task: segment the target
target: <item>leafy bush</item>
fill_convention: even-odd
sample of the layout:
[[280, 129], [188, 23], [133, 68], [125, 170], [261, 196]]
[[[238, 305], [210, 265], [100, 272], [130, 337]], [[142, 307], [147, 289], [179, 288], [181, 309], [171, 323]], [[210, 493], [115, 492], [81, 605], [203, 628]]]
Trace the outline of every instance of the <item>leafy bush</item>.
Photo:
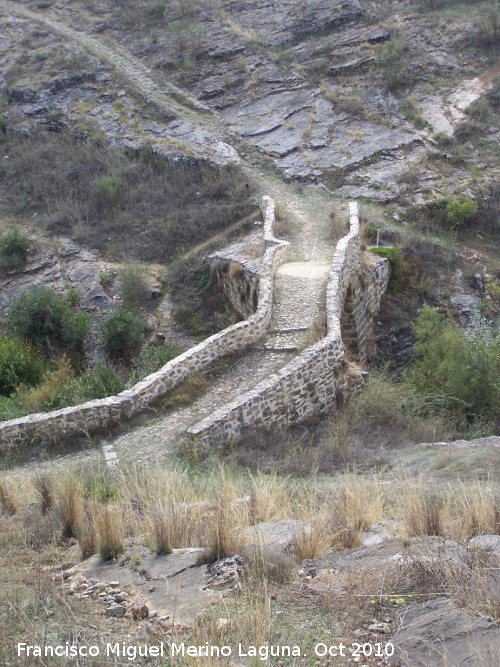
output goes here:
[[24, 413], [15, 400], [15, 399], [0, 395], [0, 421], [15, 419], [21, 417]]
[[90, 318], [88, 314], [76, 311], [70, 305], [67, 300], [52, 289], [45, 287], [38, 287], [30, 291], [24, 290], [12, 301], [7, 311], [6, 320], [7, 331], [12, 335], [32, 342], [37, 345], [46, 353], [58, 346], [67, 346], [71, 351], [81, 350], [90, 328]]
[[476, 212], [477, 206], [471, 198], [467, 198], [463, 202], [458, 199], [453, 199], [448, 202], [446, 206], [446, 219], [451, 223], [453, 228], [463, 225], [466, 222], [471, 219]]
[[388, 90], [394, 93], [411, 83], [411, 79], [407, 61], [405, 57], [409, 49], [407, 43], [402, 39], [393, 39], [378, 48], [378, 62], [384, 77]]
[[123, 391], [125, 387], [122, 378], [113, 370], [103, 365], [97, 365], [73, 380], [70, 385], [70, 391], [74, 396], [77, 403], [81, 403], [90, 400], [102, 398], [115, 395]]
[[110, 356], [115, 358], [120, 357], [127, 359], [133, 356], [143, 341], [146, 333], [145, 326], [141, 318], [132, 311], [124, 307], [120, 307], [108, 315], [103, 322], [101, 326], [101, 333], [102, 343], [105, 350]]
[[136, 309], [147, 306], [150, 302], [150, 291], [142, 275], [140, 267], [133, 265], [128, 265], [119, 273], [120, 287], [120, 291], [123, 302], [126, 308]]
[[113, 173], [105, 175], [92, 181], [92, 189], [94, 196], [94, 200], [99, 210], [108, 209], [115, 210], [122, 207], [124, 203], [123, 199], [124, 191], [124, 187], [119, 173], [113, 172]]
[[32, 386], [40, 382], [44, 369], [44, 363], [37, 349], [31, 344], [18, 339], [4, 337], [0, 337], [0, 394], [8, 396], [21, 384], [26, 384]]
[[25, 414], [40, 412], [45, 412], [69, 406], [78, 402], [71, 388], [70, 382], [73, 377], [73, 371], [70, 362], [64, 355], [58, 362], [54, 370], [50, 370], [46, 371], [40, 384], [34, 388], [19, 386], [16, 399], [18, 404]]
[[175, 345], [165, 346], [161, 344], [155, 344], [142, 351], [139, 356], [133, 360], [133, 371], [131, 377], [131, 382], [134, 383], [158, 370], [182, 352], [182, 347]]
[[395, 291], [397, 288], [403, 272], [404, 264], [403, 255], [398, 247], [385, 247], [381, 246], [367, 249], [373, 254], [389, 259], [391, 265], [392, 273], [388, 287], [389, 291]]
[[22, 266], [26, 262], [30, 245], [29, 239], [18, 230], [13, 230], [8, 232], [0, 238], [0, 268], [12, 268]]
[[498, 420], [500, 405], [500, 338], [487, 330], [482, 323], [477, 323], [475, 330], [464, 331], [452, 323], [444, 321], [436, 310], [426, 305], [422, 309], [416, 327], [415, 361], [413, 369], [408, 377], [409, 381], [422, 392], [447, 396], [454, 399], [457, 411], [462, 412], [469, 419], [474, 419], [479, 416]]

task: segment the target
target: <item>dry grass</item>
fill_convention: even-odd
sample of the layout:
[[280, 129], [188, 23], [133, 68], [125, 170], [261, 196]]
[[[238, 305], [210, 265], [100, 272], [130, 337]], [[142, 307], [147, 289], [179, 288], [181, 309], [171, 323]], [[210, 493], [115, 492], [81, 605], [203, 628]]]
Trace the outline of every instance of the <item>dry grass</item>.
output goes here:
[[90, 247], [97, 247], [120, 257], [142, 261], [169, 261], [188, 247], [214, 234], [248, 214], [254, 207], [250, 200], [252, 193], [247, 176], [237, 167], [232, 166], [218, 168], [170, 166], [148, 146], [135, 156], [96, 141], [77, 141], [67, 132], [49, 133], [39, 131], [26, 138], [14, 133], [7, 135], [5, 148], [10, 158], [0, 163], [0, 192], [2, 196], [2, 211], [12, 215], [37, 213], [37, 221], [55, 234], [65, 234]]
[[384, 500], [381, 484], [376, 480], [360, 480], [353, 475], [346, 475], [338, 487], [328, 500], [328, 531], [332, 547], [336, 549], [348, 549], [359, 545], [362, 531], [368, 530], [370, 525], [384, 516]]
[[500, 534], [500, 499], [491, 485], [478, 482], [469, 487], [459, 482], [458, 487], [450, 491], [450, 501], [452, 512], [449, 529], [452, 536], [460, 541], [477, 535], [488, 534]]
[[12, 515], [16, 513], [18, 506], [18, 501], [15, 487], [9, 479], [0, 480], [0, 509], [2, 514]]
[[403, 485], [402, 501], [401, 505], [406, 526], [409, 536], [435, 535], [434, 536], [444, 535], [445, 531], [445, 522], [447, 510], [447, 503], [443, 496], [435, 490], [429, 488], [425, 483], [421, 482], [408, 481]]
[[42, 513], [43, 514], [47, 513], [54, 505], [54, 480], [52, 476], [38, 472], [35, 476], [34, 481], [34, 486], [40, 500], [40, 505]]
[[453, 600], [456, 605], [477, 614], [490, 616], [494, 619], [500, 619], [500, 596], [498, 592], [498, 570], [496, 558], [493, 554], [470, 548], [461, 548], [454, 554], [446, 553], [444, 540], [443, 547], [437, 551], [431, 551], [424, 542], [419, 550], [405, 556], [399, 575], [399, 581], [390, 583], [396, 588], [422, 596], [443, 595]]
[[[328, 593], [315, 592], [298, 574], [300, 559], [327, 557], [330, 550], [356, 548], [362, 535], [376, 520], [405, 517], [408, 533], [434, 533], [437, 524], [445, 535], [471, 536], [471, 512], [476, 516], [475, 523], [488, 533], [498, 529], [498, 507], [493, 485], [474, 485], [441, 489], [442, 504], [433, 505], [433, 485], [407, 479], [385, 482], [378, 476], [340, 475], [334, 480], [311, 477], [306, 481], [275, 475], [249, 474], [212, 462], [211, 469], [125, 467], [108, 474], [97, 468], [87, 475], [51, 477], [54, 504], [44, 510], [43, 502], [33, 503], [33, 498], [41, 498], [39, 478], [20, 485], [16, 514], [0, 516], [0, 598], [0, 619], [5, 627], [2, 642], [10, 647], [16, 636], [15, 623], [31, 629], [34, 639], [48, 628], [64, 642], [75, 623], [86, 633], [93, 622], [100, 626], [91, 602], [84, 619], [80, 614], [81, 601], [65, 599], [60, 588], [36, 567], [68, 561], [70, 553], [79, 558], [79, 551], [67, 552], [67, 541], [61, 542], [61, 534], [69, 535], [77, 524], [81, 555], [85, 557], [97, 552], [103, 557], [114, 557], [130, 544], [143, 544], [162, 554], [175, 547], [205, 546], [211, 558], [244, 553], [243, 590], [201, 614], [189, 636], [190, 643], [264, 645], [266, 641], [294, 644], [298, 635], [304, 643], [320, 641], [323, 626], [354, 629], [370, 622], [376, 610], [370, 603], [389, 591], [406, 596], [444, 595], [470, 610], [497, 616], [499, 604], [493, 592], [495, 572], [491, 556], [453, 543], [453, 557], [435, 550], [438, 542], [447, 545], [452, 541], [439, 538], [423, 538], [420, 553], [416, 537], [408, 540], [410, 547], [402, 565], [393, 564], [394, 574], [355, 569], [327, 575]], [[279, 550], [260, 549], [245, 555], [245, 529], [256, 522], [296, 519], [298, 526], [290, 555]], [[116, 620], [111, 629], [135, 636], [136, 628], [125, 624], [130, 621]], [[12, 619], [5, 614], [6, 591], [17, 607]], [[165, 631], [151, 623], [151, 630], [157, 641], [164, 641]], [[384, 617], [393, 613], [389, 603], [379, 605]], [[25, 588], [20, 576], [29, 571], [31, 579]], [[43, 606], [56, 617], [48, 622]], [[435, 506], [444, 510], [436, 523]], [[434, 551], [423, 550], [429, 539]], [[343, 594], [334, 593], [340, 585]]]
[[57, 492], [56, 511], [61, 523], [61, 532], [63, 538], [78, 538], [82, 530], [84, 518], [84, 492], [81, 483], [74, 477], [66, 475], [60, 480]]
[[289, 236], [291, 232], [291, 224], [289, 216], [282, 202], [275, 202], [275, 219], [273, 227], [273, 232], [276, 238], [285, 238]]
[[115, 505], [97, 505], [93, 514], [93, 519], [97, 535], [97, 550], [100, 556], [104, 559], [114, 559], [124, 551], [125, 543], [125, 535], [122, 511], [122, 507]]

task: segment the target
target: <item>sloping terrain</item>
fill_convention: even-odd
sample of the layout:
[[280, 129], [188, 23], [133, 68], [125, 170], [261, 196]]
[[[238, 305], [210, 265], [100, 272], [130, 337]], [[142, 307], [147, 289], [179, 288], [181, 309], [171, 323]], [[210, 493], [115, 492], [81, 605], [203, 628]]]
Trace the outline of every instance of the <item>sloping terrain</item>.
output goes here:
[[[236, 658], [238, 645], [300, 645], [301, 656], [272, 656], [272, 665], [353, 664], [353, 657], [321, 656], [322, 646], [368, 645], [361, 665], [495, 667], [500, 653], [498, 557], [500, 524], [498, 415], [449, 412], [448, 398], [408, 392], [407, 371], [415, 357], [415, 322], [424, 303], [435, 307], [481, 345], [494, 341], [500, 318], [499, 55], [498, 7], [495, 3], [238, 0], [0, 2], [0, 232], [20, 228], [32, 240], [26, 265], [0, 274], [0, 312], [25, 286], [49, 285], [62, 294], [77, 287], [82, 309], [92, 313], [94, 327], [121, 302], [118, 278], [126, 260], [140, 261], [153, 305], [147, 342], [194, 344], [199, 333], [174, 321], [176, 302], [165, 276], [165, 265], [227, 243], [234, 228], [244, 229], [236, 241], [251, 248], [255, 207], [265, 193], [277, 200], [283, 234], [291, 243], [294, 257], [276, 274], [272, 324], [262, 343], [211, 368], [119, 434], [52, 447], [22, 448], [3, 459], [0, 491], [0, 665], [45, 664], [16, 653], [17, 641], [82, 645], [120, 641], [127, 645], [232, 645], [231, 660], [177, 657], [176, 664], [256, 664], [250, 655]], [[323, 289], [336, 241], [345, 234], [346, 200], [359, 199], [367, 243], [400, 247], [403, 259], [400, 277], [374, 319], [375, 339], [371, 377], [364, 390], [339, 412], [289, 429], [252, 433], [241, 445], [196, 455], [181, 438], [186, 428], [278, 369], [322, 332]], [[99, 202], [93, 180], [111, 176], [118, 183], [117, 200]], [[227, 578], [207, 561], [237, 554]], [[493, 356], [484, 364], [478, 391], [487, 400], [486, 371], [499, 361]], [[96, 333], [87, 353], [103, 360]], [[94, 664], [131, 664], [114, 656]], [[197, 268], [194, 283], [204, 284], [207, 275]], [[135, 664], [165, 664], [152, 656]], [[54, 658], [47, 665], [67, 665], [67, 660]]]

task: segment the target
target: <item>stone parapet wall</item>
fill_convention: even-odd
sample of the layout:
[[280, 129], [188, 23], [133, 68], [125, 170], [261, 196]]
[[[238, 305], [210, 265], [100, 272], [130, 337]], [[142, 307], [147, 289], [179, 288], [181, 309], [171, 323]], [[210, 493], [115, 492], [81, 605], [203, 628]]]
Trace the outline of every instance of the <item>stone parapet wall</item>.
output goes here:
[[258, 292], [258, 306], [255, 312], [246, 320], [233, 325], [214, 335], [170, 361], [158, 371], [148, 376], [129, 389], [115, 396], [90, 401], [83, 404], [47, 413], [34, 414], [0, 423], [0, 450], [22, 443], [54, 440], [103, 431], [143, 410], [156, 400], [173, 390], [191, 375], [202, 371], [219, 358], [241, 350], [265, 336], [269, 326], [272, 308], [274, 272], [291, 257], [290, 243], [275, 239], [271, 232], [274, 219], [274, 204], [270, 197], [264, 197], [262, 205], [264, 217], [264, 236], [265, 250], [259, 277]]
[[326, 300], [327, 334], [322, 340], [306, 349], [278, 372], [272, 375], [248, 392], [222, 407], [188, 430], [188, 435], [194, 444], [207, 448], [214, 444], [224, 444], [234, 441], [253, 428], [297, 422], [309, 416], [323, 412], [335, 404], [338, 392], [344, 388], [347, 382], [341, 326], [341, 319], [348, 291], [357, 281], [362, 289], [358, 310], [358, 325], [365, 345], [371, 331], [372, 314], [378, 309], [382, 295], [387, 286], [390, 273], [389, 262], [381, 257], [375, 262], [370, 258], [365, 265], [361, 245], [359, 219], [357, 204], [352, 202], [349, 215], [350, 232], [338, 242], [328, 280]]

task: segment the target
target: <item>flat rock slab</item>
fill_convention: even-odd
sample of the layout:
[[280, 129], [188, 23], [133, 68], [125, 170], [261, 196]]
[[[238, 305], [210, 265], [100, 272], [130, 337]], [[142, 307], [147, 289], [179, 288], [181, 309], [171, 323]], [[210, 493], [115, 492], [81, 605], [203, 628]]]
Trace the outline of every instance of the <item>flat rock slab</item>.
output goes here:
[[256, 553], [263, 552], [293, 552], [294, 548], [295, 542], [302, 532], [310, 532], [310, 525], [300, 521], [291, 519], [275, 522], [262, 522], [248, 528], [244, 532], [243, 536], [250, 550], [254, 549]]
[[390, 664], [406, 667], [476, 667], [480, 665], [497, 665], [500, 654], [500, 626], [482, 617], [471, 617], [455, 607], [450, 601], [435, 600], [422, 604], [407, 608], [401, 616], [403, 628], [392, 640], [396, 650]]
[[483, 535], [477, 536], [469, 540], [469, 546], [485, 551], [496, 554], [500, 554], [500, 535]]
[[80, 574], [88, 580], [94, 579], [103, 582], [118, 581], [122, 589], [133, 590], [132, 599], [136, 594], [151, 611], [156, 610], [158, 619], [168, 615], [168, 623], [191, 626], [199, 613], [215, 599], [221, 599], [221, 592], [207, 588], [209, 581], [207, 574], [207, 565], [197, 565], [201, 549], [174, 550], [172, 554], [160, 556], [153, 553], [146, 547], [136, 546], [127, 549], [120, 561], [111, 563], [101, 560], [98, 556], [94, 556], [72, 568], [71, 575]]
[[82, 310], [90, 311], [110, 309], [113, 305], [112, 300], [104, 291], [100, 283], [100, 273], [112, 270], [109, 264], [99, 259], [97, 251], [90, 250], [65, 237], [56, 237], [51, 244], [56, 247], [55, 251], [49, 248], [47, 244], [37, 239], [33, 239], [29, 252], [27, 263], [19, 269], [8, 271], [0, 275], [0, 314], [7, 308], [12, 298], [25, 288], [46, 287], [53, 289], [62, 294], [67, 291], [68, 285], [78, 290], [80, 297], [80, 305]]

